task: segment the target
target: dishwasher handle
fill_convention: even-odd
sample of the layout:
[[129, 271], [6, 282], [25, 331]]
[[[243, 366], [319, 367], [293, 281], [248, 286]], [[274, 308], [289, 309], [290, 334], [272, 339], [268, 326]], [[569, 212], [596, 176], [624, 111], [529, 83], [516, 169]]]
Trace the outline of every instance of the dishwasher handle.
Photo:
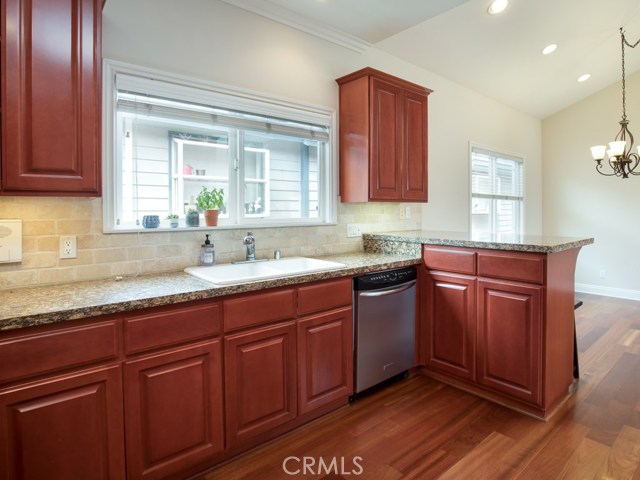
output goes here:
[[379, 290], [367, 291], [362, 291], [358, 293], [358, 296], [363, 297], [381, 297], [399, 293], [403, 292], [410, 289], [416, 285], [416, 280], [413, 280], [398, 287], [390, 289]]

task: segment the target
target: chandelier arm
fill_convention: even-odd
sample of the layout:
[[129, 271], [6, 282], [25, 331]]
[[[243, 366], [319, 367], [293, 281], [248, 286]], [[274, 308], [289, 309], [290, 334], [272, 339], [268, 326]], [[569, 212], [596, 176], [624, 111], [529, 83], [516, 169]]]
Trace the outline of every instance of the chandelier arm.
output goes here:
[[596, 171], [600, 174], [604, 176], [617, 176], [618, 174], [614, 172], [609, 174], [603, 172], [602, 170], [603, 166], [600, 162], [596, 163]]
[[640, 163], [640, 157], [637, 153], [632, 153], [628, 155], [629, 160], [633, 162], [633, 167], [629, 166], [628, 169], [628, 173], [632, 174], [633, 175], [640, 175], [640, 171], [635, 171], [638, 166]]

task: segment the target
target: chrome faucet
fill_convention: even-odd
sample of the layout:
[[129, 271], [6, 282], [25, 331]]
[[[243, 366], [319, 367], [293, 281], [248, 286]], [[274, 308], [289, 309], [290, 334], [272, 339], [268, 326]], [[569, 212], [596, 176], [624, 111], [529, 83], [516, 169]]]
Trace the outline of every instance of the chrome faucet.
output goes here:
[[255, 261], [255, 239], [252, 232], [247, 232], [247, 234], [243, 240], [243, 245], [246, 246], [246, 261]]

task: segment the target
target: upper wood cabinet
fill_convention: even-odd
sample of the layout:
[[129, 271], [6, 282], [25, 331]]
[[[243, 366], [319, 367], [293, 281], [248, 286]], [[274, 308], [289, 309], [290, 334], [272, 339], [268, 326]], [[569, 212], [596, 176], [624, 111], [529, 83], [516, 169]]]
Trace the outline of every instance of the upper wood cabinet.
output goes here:
[[7, 195], [50, 195], [95, 196], [100, 194], [101, 122], [101, 30], [102, 0], [7, 0], [2, 2], [2, 66], [1, 70], [2, 146], [0, 193]]
[[414, 202], [427, 202], [428, 194], [428, 97], [431, 90], [371, 68], [365, 68], [336, 80], [340, 88], [339, 135], [340, 169], [340, 194], [343, 202], [391, 201]]

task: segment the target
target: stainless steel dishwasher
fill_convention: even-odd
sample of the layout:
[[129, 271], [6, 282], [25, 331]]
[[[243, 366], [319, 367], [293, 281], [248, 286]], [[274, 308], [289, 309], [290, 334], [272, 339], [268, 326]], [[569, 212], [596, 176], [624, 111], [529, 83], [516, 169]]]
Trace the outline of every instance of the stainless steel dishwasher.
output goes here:
[[416, 270], [412, 267], [380, 272], [354, 278], [354, 323], [355, 397], [361, 392], [409, 369], [414, 365], [416, 305]]

